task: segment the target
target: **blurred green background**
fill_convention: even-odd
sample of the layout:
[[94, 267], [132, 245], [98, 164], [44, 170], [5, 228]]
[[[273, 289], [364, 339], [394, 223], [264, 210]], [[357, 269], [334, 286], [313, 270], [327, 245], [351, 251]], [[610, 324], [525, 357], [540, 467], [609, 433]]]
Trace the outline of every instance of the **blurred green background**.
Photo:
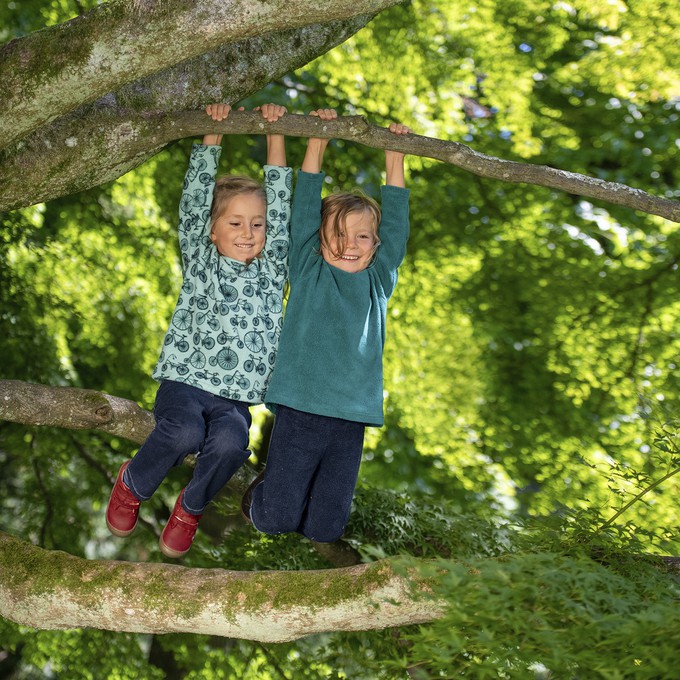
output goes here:
[[[396, 631], [316, 636], [291, 644], [271, 645], [188, 635], [146, 637], [97, 631], [37, 632], [0, 621], [0, 678], [416, 678], [443, 677], [677, 678], [671, 666], [680, 651], [677, 580], [635, 560], [640, 553], [678, 554], [678, 453], [680, 314], [680, 233], [670, 221], [547, 189], [483, 179], [435, 161], [408, 156], [407, 186], [411, 189], [412, 237], [389, 310], [385, 362], [385, 428], [368, 431], [357, 496], [346, 538], [366, 560], [398, 554], [441, 559], [437, 593], [452, 603], [442, 622]], [[284, 103], [292, 113], [333, 106], [342, 115], [364, 114], [374, 124], [402, 121], [421, 134], [460, 142], [491, 156], [562, 168], [677, 199], [680, 173], [680, 15], [662, 0], [576, 0], [570, 3], [541, 0], [415, 0], [384, 12], [345, 44], [238, 104]], [[115, 183], [0, 216], [0, 378], [101, 390], [152, 407], [156, 385], [150, 378], [181, 282], [175, 216], [191, 143], [190, 138], [176, 143]], [[150, 523], [125, 542], [109, 537], [103, 517], [112, 475], [135, 448], [130, 442], [96, 433], [0, 424], [0, 528], [50, 549], [89, 557], [160, 561], [154, 530], [160, 528], [189, 472], [176, 469], [143, 512]], [[241, 524], [235, 497], [224, 492], [184, 564], [239, 569], [329, 568], [308, 542], [294, 536], [264, 537]], [[356, 144], [333, 140], [325, 157], [329, 190], [357, 187], [378, 196], [385, 154]], [[25, 0], [0, 4], [0, 42], [68, 19], [97, 2]], [[264, 137], [224, 136], [221, 171], [258, 175], [265, 156]], [[262, 466], [270, 416], [258, 407], [253, 428], [253, 465]], [[476, 563], [489, 587], [468, 587], [469, 572], [450, 560], [458, 556]], [[663, 476], [669, 477], [610, 524], [605, 523], [629, 500]], [[288, 139], [289, 164], [302, 161], [304, 140]], [[615, 565], [595, 558], [603, 552], [618, 554]]]

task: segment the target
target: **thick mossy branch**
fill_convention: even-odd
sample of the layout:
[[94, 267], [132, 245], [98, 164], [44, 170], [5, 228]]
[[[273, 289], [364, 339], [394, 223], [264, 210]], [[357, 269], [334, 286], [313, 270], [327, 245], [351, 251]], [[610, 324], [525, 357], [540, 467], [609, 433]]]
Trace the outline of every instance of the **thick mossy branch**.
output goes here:
[[201, 109], [206, 103], [221, 101], [236, 102], [328, 51], [345, 40], [369, 22], [373, 15], [363, 14], [351, 19], [312, 25], [245, 39], [216, 49], [129, 84], [42, 126], [21, 140], [0, 151], [0, 210], [9, 210], [45, 201], [103, 184], [117, 178], [144, 162], [164, 147], [152, 142], [129, 146], [129, 135], [135, 133], [130, 117], [146, 119], [162, 112]]
[[428, 590], [426, 582], [414, 576], [409, 580], [395, 572], [393, 559], [339, 569], [306, 571], [240, 572], [217, 569], [193, 569], [175, 565], [86, 560], [58, 551], [47, 551], [0, 532], [0, 611], [9, 620], [35, 628], [54, 629], [90, 627], [109, 630], [150, 633], [187, 632], [270, 642], [288, 641], [319, 632], [381, 629], [431, 621], [440, 615], [443, 604], [418, 595]]
[[228, 43], [271, 32], [345, 19], [361, 14], [375, 14], [400, 0], [290, 0], [274, 2], [224, 2], [220, 0], [164, 0], [157, 11], [140, 12], [130, 0], [110, 0], [67, 22], [35, 32], [6, 44], [0, 51], [0, 81], [3, 85], [0, 100], [0, 145], [5, 146], [18, 140], [45, 123], [128, 83], [209, 51]]

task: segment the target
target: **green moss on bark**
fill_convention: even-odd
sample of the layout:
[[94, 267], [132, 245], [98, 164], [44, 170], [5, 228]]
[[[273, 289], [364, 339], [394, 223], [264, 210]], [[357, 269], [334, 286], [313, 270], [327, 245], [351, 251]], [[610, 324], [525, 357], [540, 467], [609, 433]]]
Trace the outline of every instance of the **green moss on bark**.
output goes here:
[[331, 608], [369, 596], [393, 577], [393, 571], [389, 563], [383, 562], [363, 566], [358, 569], [294, 572], [290, 571], [245, 574], [215, 570], [195, 570], [195, 581], [184, 567], [169, 565], [90, 561], [57, 551], [46, 551], [11, 536], [3, 535], [0, 539], [0, 569], [4, 574], [5, 582], [17, 598], [38, 597], [64, 591], [79, 605], [90, 608], [100, 605], [104, 593], [119, 592], [128, 601], [139, 604], [146, 610], [162, 616], [177, 616], [188, 620], [196, 616], [209, 605], [219, 605], [222, 616], [233, 621], [239, 613], [254, 613], [266, 608], [281, 610], [301, 608], [317, 611]]

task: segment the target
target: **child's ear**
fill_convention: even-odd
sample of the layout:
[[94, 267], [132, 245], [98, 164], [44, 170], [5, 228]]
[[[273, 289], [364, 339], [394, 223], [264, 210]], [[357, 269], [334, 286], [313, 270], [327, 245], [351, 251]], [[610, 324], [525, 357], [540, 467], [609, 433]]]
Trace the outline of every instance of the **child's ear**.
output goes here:
[[211, 229], [210, 234], [210, 238], [213, 243], [217, 242], [216, 241], [216, 237], [215, 234], [214, 229]]

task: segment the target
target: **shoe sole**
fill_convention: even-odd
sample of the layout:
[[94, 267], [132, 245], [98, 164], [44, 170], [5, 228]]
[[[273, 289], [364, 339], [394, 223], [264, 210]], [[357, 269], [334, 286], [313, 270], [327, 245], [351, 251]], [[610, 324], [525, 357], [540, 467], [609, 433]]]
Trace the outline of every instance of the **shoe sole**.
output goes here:
[[115, 536], [123, 538], [128, 536], [132, 534], [136, 527], [136, 523], [131, 530], [121, 530], [116, 528], [111, 525], [107, 518], [106, 522], [108, 530]]
[[174, 559], [180, 558], [188, 553], [189, 549], [183, 551], [177, 551], [173, 549], [168, 546], [160, 539], [159, 544], [160, 551], [167, 557]]
[[250, 512], [252, 507], [252, 496], [255, 489], [264, 479], [264, 469], [255, 478], [250, 484], [243, 495], [240, 506], [241, 516], [248, 525], [254, 526], [253, 522], [250, 516]]

